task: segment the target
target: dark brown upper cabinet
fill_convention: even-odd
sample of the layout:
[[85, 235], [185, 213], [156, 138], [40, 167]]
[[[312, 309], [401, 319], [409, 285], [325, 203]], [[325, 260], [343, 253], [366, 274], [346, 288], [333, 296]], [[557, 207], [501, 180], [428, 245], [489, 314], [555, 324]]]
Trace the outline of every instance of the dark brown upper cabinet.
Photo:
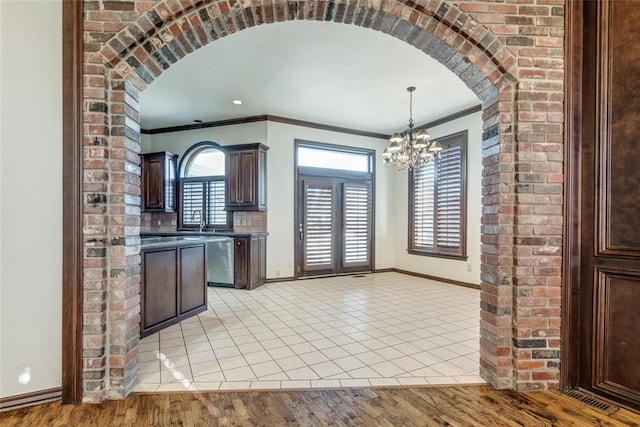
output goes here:
[[226, 194], [225, 206], [227, 210], [258, 211], [267, 211], [266, 194], [266, 153], [268, 147], [260, 143], [238, 145], [225, 146], [226, 156]]
[[176, 185], [177, 155], [168, 152], [142, 154], [142, 207], [142, 211], [168, 212], [172, 213], [176, 211]]

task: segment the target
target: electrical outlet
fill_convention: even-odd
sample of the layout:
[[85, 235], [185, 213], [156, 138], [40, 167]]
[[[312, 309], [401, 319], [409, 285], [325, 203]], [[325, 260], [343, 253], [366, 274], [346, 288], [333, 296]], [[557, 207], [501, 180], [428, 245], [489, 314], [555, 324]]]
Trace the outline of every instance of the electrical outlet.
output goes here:
[[275, 273], [275, 277], [278, 278], [280, 278], [280, 272], [278, 269]]
[[470, 272], [472, 271], [472, 266], [471, 264], [467, 264], [467, 271]]

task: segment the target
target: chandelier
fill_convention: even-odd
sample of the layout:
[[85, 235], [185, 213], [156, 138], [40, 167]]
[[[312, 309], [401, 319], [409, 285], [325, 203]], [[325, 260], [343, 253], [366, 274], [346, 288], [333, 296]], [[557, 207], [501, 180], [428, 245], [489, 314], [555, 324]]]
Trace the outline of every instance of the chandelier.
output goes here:
[[443, 147], [436, 141], [429, 141], [430, 135], [426, 129], [415, 129], [412, 114], [412, 96], [416, 88], [412, 86], [407, 88], [410, 98], [410, 115], [408, 127], [402, 133], [394, 133], [390, 139], [390, 145], [386, 147], [382, 155], [385, 166], [394, 165], [400, 171], [405, 171], [420, 167], [428, 163], [436, 158], [440, 158], [440, 153]]

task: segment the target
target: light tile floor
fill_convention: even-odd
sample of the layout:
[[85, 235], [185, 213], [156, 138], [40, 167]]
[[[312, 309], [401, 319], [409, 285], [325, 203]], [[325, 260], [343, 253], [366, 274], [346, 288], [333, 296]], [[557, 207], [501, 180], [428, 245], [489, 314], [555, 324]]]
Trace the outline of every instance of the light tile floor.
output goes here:
[[251, 291], [209, 287], [209, 310], [139, 341], [140, 382], [135, 391], [155, 391], [310, 388], [473, 383], [485, 382], [478, 376], [479, 356], [479, 291], [397, 273], [375, 273], [358, 277], [350, 276], [272, 283]]

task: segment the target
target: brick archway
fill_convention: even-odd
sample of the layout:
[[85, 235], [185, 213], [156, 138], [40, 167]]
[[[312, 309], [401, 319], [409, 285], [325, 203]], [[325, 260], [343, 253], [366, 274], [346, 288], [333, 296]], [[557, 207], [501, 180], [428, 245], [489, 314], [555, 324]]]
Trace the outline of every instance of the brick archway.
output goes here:
[[[483, 203], [482, 232], [481, 375], [497, 388], [538, 389], [557, 386], [559, 337], [532, 338], [532, 329], [551, 329], [550, 318], [560, 316], [548, 299], [541, 308], [549, 307], [546, 313], [527, 310], [533, 294], [529, 287], [538, 284], [553, 297], [552, 287], [559, 285], [560, 273], [552, 268], [560, 255], [560, 231], [551, 230], [542, 237], [530, 237], [530, 229], [525, 226], [539, 200], [519, 193], [534, 193], [531, 184], [517, 184], [519, 172], [531, 172], [525, 181], [549, 183], [558, 170], [535, 170], [532, 164], [538, 140], [534, 139], [519, 159], [516, 138], [527, 140], [527, 134], [556, 134], [555, 127], [533, 129], [537, 120], [533, 112], [519, 111], [521, 96], [535, 98], [532, 87], [522, 86], [518, 60], [502, 39], [475, 18], [489, 10], [466, 3], [467, 13], [450, 1], [432, 0], [423, 5], [389, 0], [338, 3], [319, 0], [276, 2], [255, 0], [231, 1], [162, 0], [156, 1], [102, 2], [95, 10], [85, 7], [85, 47], [89, 48], [84, 57], [84, 268], [83, 386], [85, 402], [124, 397], [134, 388], [138, 373], [137, 348], [138, 343], [140, 262], [139, 247], [140, 216], [139, 203], [140, 190], [139, 165], [140, 140], [138, 94], [175, 61], [215, 40], [251, 26], [289, 20], [327, 20], [378, 30], [409, 43], [438, 60], [464, 81], [483, 102]], [[549, 264], [533, 257], [538, 264], [526, 264], [533, 254], [554, 258], [541, 284], [534, 274], [533, 268]], [[532, 356], [531, 345], [548, 353]], [[546, 316], [546, 326], [534, 321], [536, 316]], [[538, 126], [552, 125], [543, 120]]]

